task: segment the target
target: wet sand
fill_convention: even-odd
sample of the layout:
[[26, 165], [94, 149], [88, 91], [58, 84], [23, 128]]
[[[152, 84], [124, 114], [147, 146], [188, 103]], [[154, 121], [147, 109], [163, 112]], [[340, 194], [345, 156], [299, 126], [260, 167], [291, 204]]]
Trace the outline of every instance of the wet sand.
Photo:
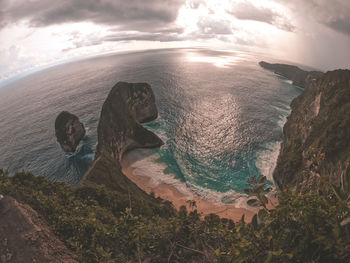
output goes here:
[[[253, 216], [258, 210], [255, 208], [238, 208], [231, 204], [219, 204], [210, 202], [194, 194], [185, 194], [181, 192], [175, 187], [171, 185], [160, 183], [155, 185], [151, 183], [151, 178], [145, 175], [139, 173], [135, 173], [135, 169], [132, 164], [139, 160], [140, 156], [136, 155], [132, 152], [126, 153], [123, 158], [121, 163], [122, 165], [123, 173], [140, 188], [149, 194], [153, 192], [155, 196], [172, 202], [174, 206], [178, 211], [181, 206], [186, 206], [189, 212], [192, 208], [190, 206], [189, 201], [196, 201], [196, 210], [204, 216], [213, 213], [218, 215], [223, 218], [231, 219], [236, 222], [240, 220], [244, 213], [247, 222], [249, 222]], [[272, 202], [276, 204], [277, 200], [273, 198]]]

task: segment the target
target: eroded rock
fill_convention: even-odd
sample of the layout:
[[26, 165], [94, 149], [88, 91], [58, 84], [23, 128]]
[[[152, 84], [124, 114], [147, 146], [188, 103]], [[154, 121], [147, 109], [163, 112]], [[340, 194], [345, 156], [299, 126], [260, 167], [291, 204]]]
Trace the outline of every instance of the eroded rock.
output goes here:
[[109, 94], [102, 107], [100, 119], [98, 126], [98, 143], [96, 157], [102, 150], [112, 155], [115, 159], [120, 160], [122, 156], [126, 151], [138, 148], [153, 148], [163, 145], [162, 140], [152, 132], [143, 127], [140, 123], [154, 120], [158, 115], [153, 92], [149, 84], [145, 83], [136, 83], [118, 82], [112, 89]]
[[80, 122], [78, 117], [66, 111], [62, 111], [57, 117], [55, 123], [55, 131], [57, 139], [62, 148], [66, 152], [74, 152], [82, 139], [85, 135], [85, 130], [84, 125]]

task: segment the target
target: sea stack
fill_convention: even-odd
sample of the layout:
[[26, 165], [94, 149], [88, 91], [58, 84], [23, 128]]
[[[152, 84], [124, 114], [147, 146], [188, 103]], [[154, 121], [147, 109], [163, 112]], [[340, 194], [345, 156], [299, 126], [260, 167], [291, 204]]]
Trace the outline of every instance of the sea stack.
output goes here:
[[75, 152], [75, 151], [81, 140], [85, 135], [85, 130], [84, 125], [80, 122], [78, 117], [66, 111], [62, 111], [57, 117], [55, 123], [55, 133], [58, 141], [62, 148], [66, 152]]
[[123, 154], [127, 151], [137, 148], [153, 148], [163, 145], [162, 140], [152, 132], [143, 127], [140, 123], [150, 121], [156, 119], [158, 115], [154, 94], [149, 84], [145, 83], [136, 83], [118, 82], [112, 89], [109, 94], [103, 105], [98, 126], [98, 143], [96, 157], [103, 151], [110, 154], [116, 160], [120, 161]]
[[136, 83], [118, 82], [111, 90], [106, 99], [102, 107], [98, 128], [98, 143], [94, 160], [84, 177], [82, 183], [92, 182], [98, 184], [104, 184], [115, 190], [122, 191], [129, 191], [126, 189], [133, 189], [133, 194], [138, 193], [144, 199], [150, 198], [126, 177], [122, 172], [120, 163], [124, 153], [133, 149], [140, 148], [153, 148], [163, 146], [163, 142], [157, 135], [143, 127], [140, 123], [150, 121], [157, 118], [158, 112], [156, 107], [154, 94], [149, 84], [145, 83]]

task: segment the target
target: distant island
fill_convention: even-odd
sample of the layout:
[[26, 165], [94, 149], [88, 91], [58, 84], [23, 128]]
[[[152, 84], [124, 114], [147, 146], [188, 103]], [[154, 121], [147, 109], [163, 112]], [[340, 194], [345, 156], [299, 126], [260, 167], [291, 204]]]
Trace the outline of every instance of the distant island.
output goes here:
[[322, 75], [323, 73], [319, 71], [307, 71], [303, 70], [298, 67], [293, 65], [283, 64], [273, 64], [263, 61], [262, 61], [258, 64], [262, 67], [266, 69], [271, 70], [275, 73], [293, 81], [293, 84], [303, 88], [305, 88], [306, 84], [306, 82], [310, 79], [314, 79]]

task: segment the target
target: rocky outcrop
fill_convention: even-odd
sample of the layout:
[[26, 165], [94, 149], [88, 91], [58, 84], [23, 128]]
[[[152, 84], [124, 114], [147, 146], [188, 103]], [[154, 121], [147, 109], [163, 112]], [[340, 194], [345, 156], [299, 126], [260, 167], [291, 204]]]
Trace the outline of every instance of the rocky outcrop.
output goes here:
[[84, 125], [80, 122], [78, 117], [66, 111], [62, 111], [57, 117], [55, 121], [55, 133], [58, 141], [65, 152], [75, 152], [75, 151], [81, 140], [85, 135], [85, 130]]
[[44, 220], [31, 208], [27, 205], [22, 204], [10, 197], [6, 196], [0, 199], [0, 262], [5, 263], [29, 263], [33, 262], [48, 263], [77, 263], [77, 256], [70, 251], [51, 231]]
[[259, 62], [260, 66], [269, 70], [271, 70], [276, 74], [280, 75], [293, 81], [293, 84], [303, 88], [305, 88], [307, 80], [316, 78], [322, 75], [324, 73], [317, 71], [307, 71], [303, 70], [296, 66], [284, 64], [274, 64], [268, 63], [264, 61]]
[[303, 93], [292, 102], [292, 111], [283, 129], [284, 137], [276, 167], [274, 174], [274, 179], [278, 187], [282, 189], [290, 186], [296, 190], [305, 190], [316, 188], [321, 177], [327, 177], [333, 183], [339, 183], [342, 175], [350, 174], [350, 70], [337, 70], [326, 73], [317, 79], [309, 80]]
[[146, 83], [134, 83], [118, 82], [112, 89], [109, 94], [102, 107], [98, 128], [98, 136], [97, 157], [103, 150], [111, 155], [118, 161], [126, 151], [138, 148], [153, 148], [163, 145], [162, 140], [152, 132], [144, 128], [140, 123], [153, 120], [157, 117], [158, 113], [155, 103], [155, 98], [151, 87]]
[[119, 82], [112, 88], [103, 105], [98, 126], [98, 143], [95, 158], [89, 169], [85, 175], [82, 183], [91, 182], [113, 186], [114, 189], [126, 189], [130, 187], [138, 191], [143, 191], [136, 187], [122, 172], [120, 162], [124, 153], [135, 148], [153, 148], [163, 145], [162, 140], [152, 132], [144, 128], [140, 123], [153, 120], [158, 117], [154, 94], [150, 86], [146, 83], [133, 83]]

